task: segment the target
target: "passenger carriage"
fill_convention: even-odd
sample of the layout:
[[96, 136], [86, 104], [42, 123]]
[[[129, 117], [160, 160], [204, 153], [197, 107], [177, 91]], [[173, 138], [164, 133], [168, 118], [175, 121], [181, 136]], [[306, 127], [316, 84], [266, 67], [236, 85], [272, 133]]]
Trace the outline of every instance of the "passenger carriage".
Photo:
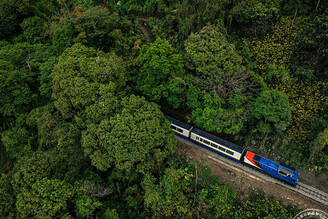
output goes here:
[[231, 159], [237, 162], [239, 162], [241, 158], [244, 148], [242, 147], [227, 141], [214, 135], [208, 133], [204, 131], [197, 128], [193, 128], [191, 131], [190, 140], [196, 143], [197, 144], [207, 148], [213, 151]]
[[193, 127], [193, 126], [182, 122], [171, 117], [165, 115], [165, 116], [171, 123], [171, 129], [179, 136], [184, 138], [189, 139], [190, 135], [190, 132]]

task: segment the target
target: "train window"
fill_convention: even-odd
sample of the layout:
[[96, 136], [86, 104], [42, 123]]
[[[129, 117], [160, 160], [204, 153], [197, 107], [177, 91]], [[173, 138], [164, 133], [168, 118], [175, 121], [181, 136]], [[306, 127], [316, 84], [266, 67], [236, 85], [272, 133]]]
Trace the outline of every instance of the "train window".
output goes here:
[[213, 143], [212, 143], [211, 142], [211, 146], [217, 148], [219, 147], [215, 144]]
[[199, 140], [199, 138], [200, 137], [196, 136], [196, 140]]
[[204, 139], [203, 142], [208, 145], [210, 145], [210, 142]]
[[280, 175], [287, 176], [287, 173], [283, 172], [279, 170], [278, 172]]
[[179, 128], [177, 128], [177, 131], [183, 133], [183, 130]]
[[202, 138], [199, 139], [201, 143], [202, 141], [203, 143], [203, 139]]
[[171, 128], [174, 130], [176, 130], [176, 127], [172, 125], [171, 124]]
[[235, 153], [229, 150], [226, 150], [226, 154], [227, 153], [231, 155], [235, 155], [233, 154]]
[[218, 150], [219, 149], [221, 151], [225, 152], [225, 148], [219, 146]]

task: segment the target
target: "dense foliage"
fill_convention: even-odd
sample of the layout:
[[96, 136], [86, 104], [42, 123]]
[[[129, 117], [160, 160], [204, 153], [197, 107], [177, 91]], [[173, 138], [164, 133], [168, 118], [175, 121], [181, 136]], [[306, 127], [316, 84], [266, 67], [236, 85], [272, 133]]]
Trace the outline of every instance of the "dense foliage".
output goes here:
[[247, 1], [205, 0], [154, 0], [150, 1], [114, 0], [51, 0], [0, 0], [0, 218], [83, 218], [87, 217], [110, 218], [191, 218], [292, 218], [298, 210], [286, 208], [260, 191], [251, 191], [247, 199], [239, 200], [236, 192], [228, 185], [220, 185], [217, 178], [211, 176], [209, 168], [175, 156], [176, 140], [160, 108], [169, 109], [204, 130], [214, 132], [276, 160], [301, 168], [324, 174], [328, 172], [328, 106], [327, 89], [328, 59], [328, 1], [252, 0]]

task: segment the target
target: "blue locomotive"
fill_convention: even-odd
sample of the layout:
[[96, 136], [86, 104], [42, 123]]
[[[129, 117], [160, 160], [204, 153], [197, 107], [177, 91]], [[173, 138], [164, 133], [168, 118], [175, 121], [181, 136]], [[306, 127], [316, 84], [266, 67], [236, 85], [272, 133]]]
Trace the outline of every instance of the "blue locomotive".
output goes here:
[[165, 116], [171, 123], [171, 129], [179, 136], [187, 139], [197, 144], [224, 156], [237, 162], [241, 162], [265, 173], [275, 177], [279, 179], [292, 185], [295, 185], [298, 180], [299, 174], [295, 169], [291, 167], [281, 163], [279, 164], [270, 160], [255, 154], [249, 151], [242, 147], [227, 141], [214, 135], [208, 133], [200, 129], [196, 128], [189, 124], [187, 124], [171, 117]]

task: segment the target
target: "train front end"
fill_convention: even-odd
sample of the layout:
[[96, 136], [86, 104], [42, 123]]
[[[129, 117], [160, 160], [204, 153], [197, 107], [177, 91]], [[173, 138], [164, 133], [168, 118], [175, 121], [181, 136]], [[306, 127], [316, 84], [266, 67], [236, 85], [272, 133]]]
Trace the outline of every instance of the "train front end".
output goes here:
[[249, 151], [245, 154], [243, 162], [246, 164], [277, 178], [283, 181], [292, 185], [296, 185], [297, 182], [299, 177], [299, 172], [297, 172], [294, 168], [287, 165], [281, 163], [279, 164], [266, 158], [260, 156], [253, 153]]

